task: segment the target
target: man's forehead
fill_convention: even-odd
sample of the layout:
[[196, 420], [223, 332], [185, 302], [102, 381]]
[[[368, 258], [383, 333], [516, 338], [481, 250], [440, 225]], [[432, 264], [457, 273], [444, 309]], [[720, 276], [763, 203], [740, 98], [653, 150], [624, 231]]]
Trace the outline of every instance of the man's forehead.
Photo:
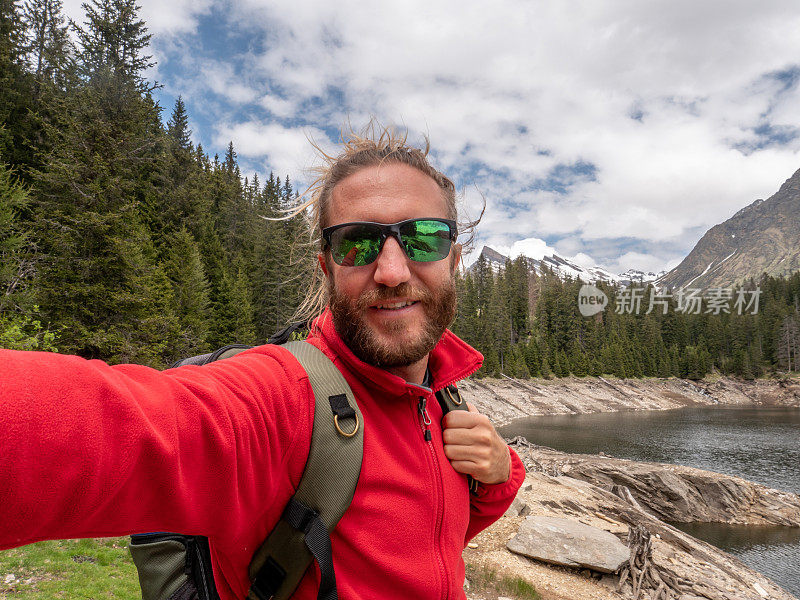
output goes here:
[[388, 188], [392, 189], [401, 186], [412, 186], [426, 188], [432, 192], [439, 192], [440, 188], [432, 177], [416, 168], [406, 164], [397, 162], [385, 162], [377, 164], [365, 166], [344, 178], [335, 186], [334, 190], [345, 188], [357, 187], [366, 192], [382, 190]]
[[[405, 218], [424, 216], [447, 216], [446, 200], [436, 181], [426, 174], [413, 167], [400, 163], [390, 163], [365, 167], [343, 179], [332, 189], [328, 223], [334, 224], [334, 220], [364, 220], [375, 219], [374, 212], [394, 213], [409, 211]], [[388, 217], [380, 222], [392, 222]], [[364, 217], [358, 214], [365, 213]]]

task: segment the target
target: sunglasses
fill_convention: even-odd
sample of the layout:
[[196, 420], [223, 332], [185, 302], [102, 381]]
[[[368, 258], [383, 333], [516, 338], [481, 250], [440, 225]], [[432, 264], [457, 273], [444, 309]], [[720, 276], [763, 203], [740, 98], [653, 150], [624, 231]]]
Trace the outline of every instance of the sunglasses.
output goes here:
[[410, 260], [418, 262], [430, 262], [442, 260], [449, 255], [451, 246], [457, 236], [457, 229], [455, 221], [447, 219], [431, 218], [408, 219], [391, 225], [371, 222], [349, 222], [322, 229], [322, 237], [337, 265], [346, 266], [362, 266], [370, 264], [376, 260], [386, 240], [390, 237], [395, 238]]

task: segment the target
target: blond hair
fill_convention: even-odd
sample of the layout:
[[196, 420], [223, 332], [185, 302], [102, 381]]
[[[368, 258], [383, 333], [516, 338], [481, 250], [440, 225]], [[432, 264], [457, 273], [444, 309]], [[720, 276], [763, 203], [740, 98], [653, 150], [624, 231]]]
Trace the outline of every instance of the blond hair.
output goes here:
[[[336, 156], [327, 153], [312, 141], [324, 164], [314, 169], [318, 176], [301, 197], [299, 203], [288, 212], [288, 217], [305, 214], [310, 235], [310, 247], [315, 253], [322, 249], [322, 229], [327, 226], [332, 192], [336, 185], [349, 176], [364, 168], [389, 163], [401, 163], [413, 167], [434, 180], [440, 189], [445, 203], [448, 218], [458, 221], [455, 186], [452, 180], [431, 165], [427, 157], [430, 150], [429, 139], [424, 135], [424, 148], [420, 149], [407, 144], [408, 132], [400, 132], [394, 126], [383, 127], [373, 119], [358, 133], [349, 126], [342, 129], [340, 139], [343, 150]], [[293, 316], [297, 320], [310, 320], [322, 313], [328, 302], [328, 284], [317, 260], [313, 260], [313, 270], [308, 281], [306, 296]], [[459, 234], [467, 233], [466, 245], [471, 241], [474, 228], [480, 220], [480, 215], [477, 220], [459, 224]]]

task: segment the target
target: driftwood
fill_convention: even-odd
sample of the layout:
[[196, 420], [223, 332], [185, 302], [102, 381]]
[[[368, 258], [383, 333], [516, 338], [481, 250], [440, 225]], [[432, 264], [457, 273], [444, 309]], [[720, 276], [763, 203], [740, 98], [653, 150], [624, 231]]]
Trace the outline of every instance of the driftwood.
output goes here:
[[630, 557], [628, 566], [621, 570], [618, 591], [624, 591], [636, 600], [673, 600], [681, 594], [681, 590], [676, 589], [677, 582], [667, 575], [666, 580], [658, 566], [652, 560], [652, 543], [650, 533], [643, 527], [634, 527], [629, 530], [629, 541]]

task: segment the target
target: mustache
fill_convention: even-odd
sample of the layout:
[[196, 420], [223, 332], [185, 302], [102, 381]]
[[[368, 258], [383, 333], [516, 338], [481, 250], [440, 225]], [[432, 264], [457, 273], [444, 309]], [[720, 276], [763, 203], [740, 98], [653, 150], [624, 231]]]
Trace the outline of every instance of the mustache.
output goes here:
[[364, 292], [358, 299], [358, 305], [359, 309], [365, 309], [374, 304], [394, 299], [398, 297], [405, 297], [412, 298], [424, 304], [431, 302], [432, 294], [428, 290], [411, 285], [406, 281], [394, 287], [382, 287]]

